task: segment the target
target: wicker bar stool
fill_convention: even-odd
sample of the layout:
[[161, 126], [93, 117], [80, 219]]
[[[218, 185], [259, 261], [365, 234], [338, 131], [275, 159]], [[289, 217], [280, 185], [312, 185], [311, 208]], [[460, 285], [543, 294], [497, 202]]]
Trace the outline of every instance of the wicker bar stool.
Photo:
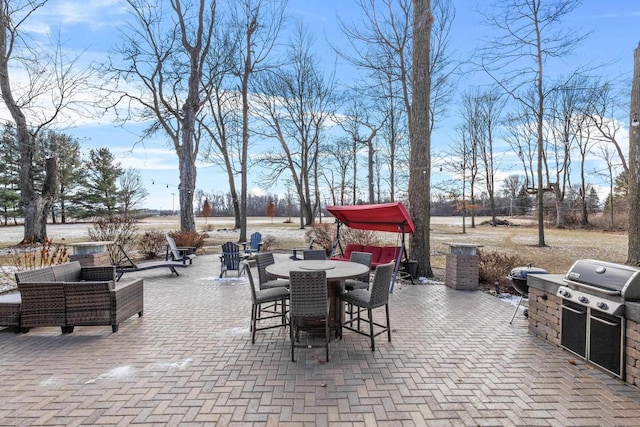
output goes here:
[[[375, 344], [374, 337], [386, 332], [388, 336], [388, 341], [391, 342], [391, 332], [389, 318], [389, 310], [388, 303], [391, 278], [396, 264], [392, 261], [391, 263], [378, 265], [375, 270], [371, 290], [361, 289], [357, 289], [353, 291], [345, 293], [339, 297], [343, 301], [359, 308], [356, 312], [357, 316], [340, 323], [340, 328], [344, 328], [369, 337], [372, 351], [375, 351]], [[381, 324], [373, 321], [373, 309], [383, 306], [385, 307], [386, 317], [386, 325]], [[363, 331], [359, 327], [353, 327], [353, 323], [357, 321], [360, 325], [360, 320], [369, 324], [369, 329], [368, 333]], [[383, 328], [374, 334], [374, 327]], [[361, 316], [366, 312], [367, 318]]]
[[[294, 271], [290, 271], [290, 327], [291, 349], [291, 360], [295, 363], [295, 348], [325, 347], [326, 361], [329, 362], [329, 310], [330, 306], [328, 296], [326, 274], [325, 270], [311, 271]], [[324, 333], [324, 344], [300, 344], [300, 330], [309, 332]]]
[[[345, 291], [349, 292], [358, 289], [362, 289], [369, 290], [370, 271], [353, 279], [345, 279]], [[366, 266], [370, 269], [371, 265], [372, 254], [368, 252], [353, 251], [350, 255], [350, 262], [354, 262], [362, 264]], [[346, 312], [348, 313], [350, 318], [353, 318], [354, 310], [354, 306], [351, 304], [347, 304]], [[357, 328], [360, 329], [360, 323], [358, 323]]]
[[[252, 333], [252, 344], [255, 343], [255, 339], [256, 331], [288, 326], [287, 317], [287, 306], [286, 302], [289, 298], [289, 290], [285, 287], [276, 287], [268, 289], [256, 289], [251, 270], [247, 262], [243, 261], [244, 266], [246, 270], [250, 285], [252, 301], [251, 322], [250, 328]], [[276, 313], [271, 312], [263, 317], [260, 309], [262, 304], [271, 304], [276, 302], [280, 302], [280, 312]], [[281, 318], [281, 322], [276, 324], [270, 324], [267, 326], [258, 327], [258, 321], [274, 318]]]
[[323, 248], [319, 250], [307, 250], [303, 251], [303, 259], [306, 260], [326, 260], [327, 258], [326, 252]]
[[256, 265], [258, 272], [259, 289], [267, 289], [277, 287], [289, 287], [289, 281], [284, 279], [277, 279], [271, 276], [266, 272], [266, 268], [270, 265], [275, 263], [274, 255], [270, 251], [265, 253], [256, 253], [255, 256]]

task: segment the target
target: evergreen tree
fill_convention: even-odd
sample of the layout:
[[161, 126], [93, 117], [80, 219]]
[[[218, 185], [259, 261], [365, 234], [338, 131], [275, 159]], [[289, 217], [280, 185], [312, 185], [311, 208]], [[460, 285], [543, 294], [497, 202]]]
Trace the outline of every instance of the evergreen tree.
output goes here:
[[114, 156], [107, 147], [96, 149], [91, 149], [89, 153], [89, 158], [84, 161], [85, 174], [84, 178], [82, 199], [77, 201], [83, 208], [82, 216], [110, 216], [117, 212], [119, 193], [117, 186], [118, 178], [124, 173], [120, 163], [115, 161]]
[[600, 201], [597, 192], [594, 187], [591, 187], [586, 201], [587, 203], [587, 209], [589, 213], [599, 212], [600, 210]]
[[20, 216], [19, 209], [19, 201], [20, 197], [19, 188], [19, 176], [18, 167], [19, 152], [15, 129], [10, 123], [6, 123], [0, 137], [0, 214], [2, 217], [2, 221], [6, 226], [11, 217], [16, 224], [16, 217]]
[[60, 185], [58, 198], [55, 204], [51, 208], [51, 215], [53, 223], [57, 222], [58, 214], [62, 223], [66, 223], [70, 212], [73, 212], [73, 206], [80, 199], [84, 198], [84, 194], [79, 191], [83, 181], [83, 172], [79, 141], [69, 135], [52, 131], [48, 131], [40, 141], [43, 153], [56, 153], [58, 160], [59, 185]]
[[519, 191], [516, 198], [515, 202], [514, 211], [516, 215], [525, 215], [529, 213], [533, 205], [533, 203], [530, 196], [527, 192], [525, 186], [522, 186]]

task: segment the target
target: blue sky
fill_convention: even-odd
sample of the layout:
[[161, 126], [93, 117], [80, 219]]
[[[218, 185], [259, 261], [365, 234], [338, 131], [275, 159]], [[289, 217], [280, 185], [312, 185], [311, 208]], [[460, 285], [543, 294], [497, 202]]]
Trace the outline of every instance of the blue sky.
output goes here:
[[[136, 167], [140, 171], [149, 194], [146, 205], [150, 208], [171, 209], [178, 183], [177, 159], [171, 147], [160, 137], [134, 146], [139, 139], [140, 127], [132, 124], [122, 128], [114, 127], [107, 115], [101, 120], [77, 122], [65, 131], [80, 138], [84, 149], [108, 146], [124, 167]], [[571, 15], [568, 25], [581, 31], [592, 31], [589, 39], [577, 49], [578, 55], [570, 60], [583, 65], [607, 64], [601, 73], [630, 80], [633, 64], [633, 52], [640, 40], [640, 0], [586, 0], [580, 8]], [[31, 21], [30, 29], [41, 34], [55, 34], [60, 28], [62, 41], [68, 49], [84, 50], [87, 58], [102, 58], [119, 39], [118, 26], [127, 18], [118, 0], [51, 0]], [[358, 12], [352, 0], [290, 0], [288, 10], [293, 19], [301, 19], [316, 36], [317, 53], [329, 64], [334, 60], [327, 42], [341, 45], [341, 38], [336, 19], [338, 15], [346, 22], [357, 20]], [[456, 16], [453, 26], [451, 43], [455, 57], [467, 57], [489, 34], [477, 9], [485, 8], [489, 1], [455, 0]], [[206, 191], [224, 192], [228, 188], [225, 176], [215, 167], [199, 166], [197, 187]], [[449, 118], [442, 121], [432, 140], [434, 150], [442, 149], [451, 143], [456, 106], [452, 105]], [[458, 92], [463, 92], [469, 84], [482, 77], [471, 75], [458, 85]], [[343, 81], [350, 72], [346, 65], [339, 61], [338, 74]], [[249, 185], [258, 191], [257, 181], [253, 180]], [[1, 106], [0, 117], [7, 117]], [[434, 180], [442, 179], [435, 172]], [[626, 115], [618, 118], [626, 122]], [[270, 189], [271, 193], [280, 189]]]

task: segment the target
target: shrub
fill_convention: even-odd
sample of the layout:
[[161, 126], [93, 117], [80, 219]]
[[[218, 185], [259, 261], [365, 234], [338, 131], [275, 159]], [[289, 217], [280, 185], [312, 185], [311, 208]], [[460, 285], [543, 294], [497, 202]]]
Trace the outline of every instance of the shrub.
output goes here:
[[614, 213], [613, 227], [612, 225], [610, 213], [606, 213], [599, 215], [590, 215], [589, 220], [590, 224], [595, 228], [600, 229], [606, 231], [615, 231], [615, 232], [628, 230], [628, 213]]
[[261, 251], [265, 252], [269, 252], [274, 250], [274, 249], [278, 247], [279, 243], [279, 241], [276, 237], [269, 235], [263, 236], [262, 243]]
[[0, 293], [16, 288], [15, 277], [15, 272], [40, 268], [69, 262], [68, 249], [61, 243], [54, 243], [48, 238], [42, 245], [34, 242], [28, 244], [24, 244], [19, 248], [7, 251], [7, 256], [12, 265], [8, 266], [0, 265]]
[[[305, 233], [305, 237], [309, 240], [315, 236], [314, 244], [323, 248], [330, 254], [336, 237], [336, 227], [335, 223], [314, 223], [312, 227]], [[340, 238], [343, 248], [350, 243], [356, 243], [366, 245], [380, 245], [381, 241], [378, 234], [374, 231], [370, 230], [353, 229], [345, 226], [341, 228]]]
[[13, 265], [18, 271], [35, 269], [69, 262], [69, 258], [67, 249], [63, 244], [59, 243], [54, 244], [50, 239], [46, 239], [42, 245], [35, 243], [23, 244], [21, 249], [14, 252], [9, 252]]
[[177, 246], [201, 248], [204, 243], [205, 233], [199, 233], [195, 231], [188, 231], [176, 230], [168, 233], [168, 235], [174, 239]]
[[482, 251], [478, 250], [479, 262], [479, 282], [489, 287], [495, 286], [495, 291], [499, 293], [507, 291], [511, 291], [511, 286], [507, 276], [511, 270], [516, 267], [525, 265], [527, 263], [520, 256], [493, 251]]
[[315, 236], [314, 245], [325, 249], [326, 253], [329, 255], [332, 249], [335, 238], [336, 232], [336, 227], [335, 223], [314, 223], [305, 233], [305, 237], [309, 240]]
[[151, 259], [156, 258], [161, 255], [166, 246], [167, 242], [164, 233], [159, 231], [147, 231], [138, 238], [138, 246], [140, 250], [143, 254], [146, 259]]
[[[93, 227], [88, 230], [89, 238], [93, 241], [112, 241], [125, 247], [127, 243], [132, 241], [137, 231], [136, 220], [130, 216], [118, 214], [96, 218], [93, 223]], [[112, 263], [116, 265], [119, 255], [117, 245], [109, 245], [108, 250]]]
[[382, 244], [378, 234], [375, 231], [369, 230], [354, 229], [346, 227], [342, 227], [341, 230], [341, 243], [345, 246], [346, 244], [353, 243], [365, 245], [376, 245], [378, 246]]

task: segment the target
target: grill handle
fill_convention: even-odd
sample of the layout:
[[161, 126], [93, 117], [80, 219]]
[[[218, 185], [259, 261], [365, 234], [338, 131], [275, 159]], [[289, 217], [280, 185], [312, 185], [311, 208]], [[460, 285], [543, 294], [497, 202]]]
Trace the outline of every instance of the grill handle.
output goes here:
[[563, 310], [567, 310], [576, 314], [582, 315], [586, 314], [586, 310], [583, 311], [564, 305], [562, 307]]
[[593, 286], [578, 282], [576, 282], [566, 279], [564, 279], [566, 283], [572, 284], [579, 287], [586, 288], [587, 288], [593, 291], [608, 295], [616, 296], [620, 296], [621, 295], [621, 291], [604, 289], [600, 287]]
[[611, 327], [616, 327], [620, 326], [620, 323], [616, 322], [617, 323], [611, 322], [609, 321], [595, 316], [591, 316], [590, 318], [595, 321], [597, 321]]

